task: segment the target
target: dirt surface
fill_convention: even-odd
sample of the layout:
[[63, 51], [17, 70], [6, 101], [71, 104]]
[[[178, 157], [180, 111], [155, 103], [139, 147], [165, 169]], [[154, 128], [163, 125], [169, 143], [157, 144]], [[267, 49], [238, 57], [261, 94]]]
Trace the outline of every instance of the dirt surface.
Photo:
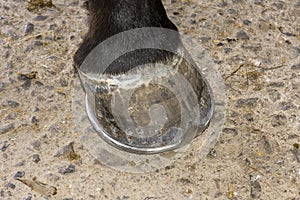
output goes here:
[[283, 1], [255, 0], [248, 1], [238, 0], [227, 1], [205, 0], [169, 0], [164, 2], [170, 17], [182, 33], [198, 40], [218, 65], [226, 86], [228, 102], [226, 123], [216, 146], [205, 159], [199, 161], [191, 148], [174, 164], [151, 173], [139, 174], [126, 173], [108, 168], [93, 158], [80, 141], [80, 132], [76, 131], [73, 117], [71, 93], [77, 79], [72, 66], [72, 57], [87, 29], [87, 14], [82, 1], [57, 0], [38, 6], [43, 8], [36, 10], [34, 6], [29, 8], [26, 0], [0, 0], [0, 121], [0, 199], [118, 199], [150, 199], [263, 199], [300, 200], [300, 98], [300, 42], [300, 2], [296, 0]]

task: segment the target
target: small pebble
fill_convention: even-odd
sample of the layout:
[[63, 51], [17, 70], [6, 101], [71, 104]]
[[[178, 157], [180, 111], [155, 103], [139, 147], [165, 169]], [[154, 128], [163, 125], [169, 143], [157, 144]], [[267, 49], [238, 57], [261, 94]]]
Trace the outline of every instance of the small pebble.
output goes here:
[[224, 48], [224, 53], [226, 53], [226, 54], [232, 51], [232, 49], [230, 48]]
[[238, 11], [234, 9], [228, 9], [228, 13], [230, 14], [234, 14], [234, 15], [238, 14]]
[[238, 108], [246, 106], [249, 107], [255, 107], [257, 105], [258, 99], [259, 98], [250, 98], [248, 99], [238, 99], [236, 105], [236, 107], [240, 107]]
[[252, 162], [250, 162], [252, 161], [248, 158], [245, 159], [245, 164], [249, 166], [250, 166]]
[[34, 24], [33, 24], [29, 22], [30, 23], [27, 23], [24, 29], [25, 36], [26, 35], [31, 34], [34, 30]]
[[32, 157], [33, 162], [38, 163], [40, 160], [40, 156], [37, 154], [33, 154]]
[[5, 149], [7, 149], [9, 145], [7, 141], [4, 141], [2, 145], [0, 145], [0, 150], [3, 152], [7, 150]]
[[39, 15], [33, 18], [34, 21], [43, 21], [47, 19], [48, 17], [47, 16]]
[[221, 131], [227, 134], [236, 135], [238, 135], [238, 131], [236, 129], [232, 128], [225, 128]]
[[251, 197], [255, 199], [259, 199], [261, 195], [262, 189], [262, 188], [259, 182], [258, 183], [258, 178], [259, 180], [260, 176], [254, 176], [250, 175], [250, 186], [251, 188], [250, 193]]
[[30, 120], [30, 124], [31, 123], [36, 125], [39, 121], [36, 116], [32, 116]]
[[284, 165], [285, 161], [284, 163], [284, 159], [280, 158], [278, 160], [277, 158], [276, 164], [280, 165]]
[[220, 7], [225, 7], [229, 4], [225, 1], [223, 1], [217, 5]]
[[21, 84], [21, 86], [24, 90], [28, 90], [30, 88], [31, 84], [31, 80], [26, 80], [26, 82], [25, 80], [23, 84]]
[[2, 105], [5, 107], [10, 106], [11, 108], [15, 108], [19, 106], [20, 104], [18, 102], [11, 100], [5, 100]]
[[216, 158], [217, 157], [217, 153], [215, 149], [212, 148], [208, 154], [207, 156], [210, 158]]
[[34, 41], [33, 44], [35, 46], [42, 46], [44, 44], [40, 41]]
[[243, 20], [243, 24], [247, 26], [249, 26], [251, 23], [251, 21], [247, 20]]
[[214, 195], [215, 200], [216, 199], [223, 195], [223, 193], [221, 192], [216, 192]]
[[10, 68], [13, 68], [13, 65], [10, 63], [6, 63], [5, 67], [6, 65], [6, 68], [12, 69]]
[[188, 21], [190, 22], [189, 23], [193, 25], [197, 23], [196, 20], [192, 19]]
[[[300, 47], [292, 47], [290, 51], [290, 54], [292, 59], [296, 59], [300, 54]], [[300, 68], [300, 63], [297, 64], [292, 66], [296, 67], [295, 68], [294, 70], [299, 70]], [[293, 71], [293, 68], [292, 69]]]
[[263, 135], [261, 141], [262, 146], [266, 153], [268, 154], [272, 154], [274, 151], [274, 149], [269, 138]]
[[25, 172], [23, 171], [18, 171], [14, 174], [13, 178], [16, 179], [21, 178], [25, 176]]
[[10, 113], [3, 119], [7, 121], [11, 120], [15, 120], [16, 118], [16, 113]]
[[16, 187], [13, 183], [9, 182], [5, 184], [4, 187], [8, 188], [15, 189], [15, 187]]
[[283, 110], [289, 110], [295, 108], [295, 105], [291, 102], [280, 102], [279, 105], [282, 111]]
[[256, 5], [260, 5], [263, 6], [264, 4], [263, 5], [264, 0], [254, 0], [254, 4]]
[[75, 165], [72, 164], [68, 165], [65, 169], [65, 167], [59, 169], [58, 172], [64, 175], [67, 174], [76, 172], [75, 171]]
[[33, 49], [32, 45], [26, 45], [24, 49], [24, 52], [28, 52], [32, 50]]
[[4, 134], [14, 129], [15, 127], [14, 128], [14, 123], [9, 123], [11, 124], [4, 125], [4, 126], [0, 128], [0, 134]]
[[58, 25], [56, 24], [53, 24], [49, 25], [48, 31], [49, 30], [54, 30], [58, 28]]
[[286, 124], [287, 120], [286, 116], [282, 114], [277, 114], [279, 115], [273, 115], [272, 119], [271, 120], [271, 125], [274, 127], [281, 126]]
[[14, 32], [11, 30], [7, 30], [7, 32], [6, 33], [14, 40], [18, 39], [18, 35]]
[[67, 87], [68, 85], [68, 83], [66, 79], [62, 78], [60, 80], [60, 85], [63, 87]]
[[291, 69], [292, 70], [300, 70], [300, 63], [297, 64], [292, 66]]
[[35, 150], [40, 150], [41, 145], [40, 141], [35, 141], [31, 143], [31, 144]]
[[283, 3], [277, 2], [273, 2], [275, 3], [270, 4], [275, 7], [279, 10], [282, 10], [283, 8]]
[[248, 40], [249, 38], [249, 37], [245, 31], [240, 31], [236, 33], [236, 38], [239, 39], [244, 40]]
[[247, 121], [252, 122], [254, 121], [254, 118], [252, 113], [248, 113], [243, 116], [245, 117]]
[[183, 184], [184, 185], [191, 184], [192, 182], [190, 179], [186, 178], [181, 178], [176, 180], [178, 181], [176, 182], [179, 182]]
[[299, 138], [300, 136], [300, 135], [294, 134], [290, 134], [292, 135], [288, 135], [288, 139], [292, 139]]
[[24, 200], [32, 200], [32, 196], [33, 195], [29, 194], [27, 196], [22, 199]]
[[204, 43], [205, 43], [211, 40], [211, 37], [207, 37], [203, 36], [205, 37], [200, 37], [199, 40]]
[[53, 132], [58, 133], [60, 129], [60, 127], [58, 125], [51, 125], [48, 129], [49, 131], [55, 133]]
[[4, 58], [8, 59], [10, 55], [10, 51], [6, 51], [3, 56]]

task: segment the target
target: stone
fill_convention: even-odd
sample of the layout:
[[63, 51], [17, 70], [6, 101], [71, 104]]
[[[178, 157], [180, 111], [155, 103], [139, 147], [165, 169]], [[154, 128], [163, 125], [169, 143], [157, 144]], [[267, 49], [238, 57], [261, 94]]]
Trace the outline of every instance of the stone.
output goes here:
[[30, 120], [30, 123], [35, 124], [37, 124], [39, 121], [36, 116], [32, 116]]
[[14, 129], [15, 127], [14, 128], [14, 123], [10, 123], [10, 124], [5, 125], [1, 127], [0, 128], [0, 135], [3, 134], [4, 134]]
[[12, 100], [5, 100], [2, 105], [5, 107], [10, 106], [11, 108], [15, 108], [19, 106], [21, 104], [17, 102]]
[[15, 189], [15, 187], [16, 187], [13, 183], [9, 182], [5, 184], [4, 187], [8, 188]]
[[25, 176], [25, 172], [23, 171], [18, 171], [14, 174], [13, 178], [16, 179], [21, 178]]
[[38, 163], [40, 160], [40, 156], [37, 154], [33, 154], [32, 157], [33, 162]]
[[65, 174], [74, 173], [75, 171], [75, 165], [71, 164], [66, 167], [63, 167], [58, 170], [59, 173], [65, 175]]
[[238, 99], [236, 103], [236, 107], [240, 108], [241, 107], [246, 107], [244, 106], [249, 107], [256, 107], [258, 100], [258, 98], [250, 98], [246, 99]]
[[249, 37], [245, 31], [240, 31], [236, 33], [236, 38], [238, 39], [245, 40], [249, 40]]
[[232, 128], [224, 128], [222, 131], [227, 134], [238, 135], [238, 131], [236, 129]]
[[249, 26], [251, 23], [251, 21], [247, 20], [243, 20], [243, 24], [247, 26]]
[[8, 141], [4, 141], [2, 145], [0, 145], [0, 151], [4, 152], [4, 150], [5, 152], [8, 147], [9, 146]]
[[35, 142], [31, 142], [31, 144], [35, 150], [40, 150], [41, 145], [40, 141], [33, 141]]
[[39, 15], [33, 18], [34, 21], [43, 21], [47, 19], [48, 17], [47, 16]]
[[300, 63], [294, 65], [292, 65], [291, 68], [293, 70], [300, 70]]
[[249, 185], [251, 185], [251, 189], [250, 193], [252, 198], [257, 199], [259, 199], [261, 195], [262, 189], [262, 188], [259, 182], [258, 181], [254, 181], [254, 182]]
[[285, 102], [280, 102], [279, 105], [280, 109], [283, 110], [289, 110], [295, 108], [295, 105], [291, 102], [287, 102], [283, 101]]
[[29, 22], [28, 22], [25, 27], [24, 30], [25, 35], [31, 34], [34, 30], [34, 24], [33, 24]]
[[272, 90], [268, 90], [268, 94], [270, 99], [274, 102], [278, 101], [281, 97], [281, 94], [275, 89], [270, 89]]
[[278, 115], [273, 115], [271, 119], [271, 125], [274, 127], [285, 125], [287, 122], [287, 117], [285, 115], [281, 114], [276, 114]]

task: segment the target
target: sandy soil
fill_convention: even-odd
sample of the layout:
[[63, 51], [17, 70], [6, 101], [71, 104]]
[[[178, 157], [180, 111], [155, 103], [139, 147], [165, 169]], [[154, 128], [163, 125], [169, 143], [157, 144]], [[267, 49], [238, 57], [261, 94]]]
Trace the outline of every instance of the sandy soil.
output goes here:
[[[226, 86], [228, 102], [226, 123], [217, 144], [203, 160], [199, 161], [197, 156], [191, 149], [174, 164], [151, 173], [137, 174], [126, 173], [108, 168], [95, 160], [83, 146], [80, 140], [81, 133], [75, 130], [72, 107], [72, 90], [77, 80], [72, 68], [72, 57], [86, 30], [86, 12], [81, 1], [53, 0], [55, 7], [29, 11], [27, 1], [21, 0], [0, 0], [0, 109], [0, 199], [141, 199], [269, 199], [300, 200], [300, 113], [299, 109], [300, 79], [300, 34], [300, 2], [296, 0], [279, 1], [259, 0], [246, 1], [242, 0], [223, 1], [211, 0], [169, 0], [164, 2], [170, 17], [179, 28], [181, 32], [199, 41], [218, 65]], [[74, 150], [66, 150], [60, 155], [62, 148], [74, 141]]]

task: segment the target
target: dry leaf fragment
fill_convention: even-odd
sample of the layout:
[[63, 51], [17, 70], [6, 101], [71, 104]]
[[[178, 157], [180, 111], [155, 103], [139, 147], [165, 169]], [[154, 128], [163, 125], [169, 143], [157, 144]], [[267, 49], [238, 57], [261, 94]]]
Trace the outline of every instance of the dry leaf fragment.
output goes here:
[[74, 142], [72, 142], [67, 145], [62, 147], [55, 155], [54, 153], [54, 157], [58, 157], [62, 156], [66, 158], [70, 161], [80, 160], [78, 159], [80, 159], [80, 155], [75, 153], [74, 148]]
[[24, 179], [18, 178], [20, 179], [16, 179], [26, 185], [36, 192], [37, 192], [44, 196], [49, 196], [56, 195], [57, 191], [57, 188], [53, 186], [51, 186], [36, 180], [36, 178], [31, 179], [33, 180]]

